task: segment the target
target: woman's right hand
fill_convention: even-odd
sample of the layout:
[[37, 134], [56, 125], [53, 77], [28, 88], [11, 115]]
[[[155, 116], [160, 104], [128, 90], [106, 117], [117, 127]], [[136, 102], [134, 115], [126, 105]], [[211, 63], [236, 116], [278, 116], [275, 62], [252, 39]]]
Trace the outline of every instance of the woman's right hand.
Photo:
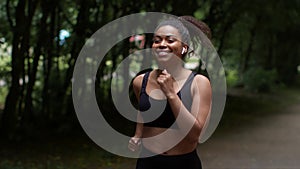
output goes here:
[[141, 138], [133, 137], [129, 140], [128, 148], [132, 151], [134, 152], [139, 150], [141, 143]]

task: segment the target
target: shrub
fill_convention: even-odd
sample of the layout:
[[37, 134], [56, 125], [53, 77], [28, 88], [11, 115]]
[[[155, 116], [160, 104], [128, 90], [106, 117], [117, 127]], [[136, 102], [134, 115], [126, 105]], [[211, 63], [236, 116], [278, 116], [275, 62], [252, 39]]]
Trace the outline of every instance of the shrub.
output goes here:
[[243, 80], [243, 82], [246, 88], [252, 91], [259, 92], [270, 92], [272, 89], [274, 87], [277, 76], [277, 72], [274, 70], [264, 70], [263, 68], [259, 67], [252, 67], [244, 73]]

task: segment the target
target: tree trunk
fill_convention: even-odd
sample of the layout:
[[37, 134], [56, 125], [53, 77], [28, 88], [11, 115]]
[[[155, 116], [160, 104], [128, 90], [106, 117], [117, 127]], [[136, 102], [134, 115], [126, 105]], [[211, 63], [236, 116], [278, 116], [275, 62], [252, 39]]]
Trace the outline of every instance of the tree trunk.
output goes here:
[[[50, 110], [51, 105], [50, 100], [51, 100], [50, 91], [49, 85], [51, 73], [51, 71], [53, 63], [53, 57], [55, 57], [55, 54], [54, 41], [57, 30], [56, 30], [57, 10], [57, 6], [50, 1], [48, 4], [48, 11], [50, 15], [50, 23], [48, 26], [48, 33], [47, 31], [48, 36], [45, 47], [45, 56], [43, 62], [43, 71], [44, 69], [43, 76], [44, 84], [42, 94], [42, 102], [43, 100], [42, 106], [42, 110], [44, 115], [47, 120], [52, 120], [54, 111]], [[57, 41], [59, 41], [59, 37], [58, 36]], [[60, 104], [63, 101], [59, 101]], [[47, 8], [46, 5], [45, 8]]]
[[12, 76], [11, 85], [7, 97], [6, 96], [4, 111], [2, 117], [2, 125], [1, 127], [4, 138], [13, 139], [16, 128], [17, 130], [18, 121], [17, 106], [19, 105], [20, 95], [20, 83], [19, 81], [21, 77], [22, 71], [22, 64], [24, 61], [24, 56], [21, 52], [22, 40], [24, 28], [24, 21], [26, 1], [20, 0], [16, 7], [15, 20], [15, 26], [10, 19], [10, 14], [7, 14], [9, 20], [10, 20], [13, 32], [12, 49], [12, 63], [11, 78]]
[[46, 6], [44, 0], [41, 5], [42, 7], [42, 13], [43, 13], [40, 24], [39, 28], [38, 39], [34, 50], [33, 61], [31, 68], [29, 72], [28, 78], [28, 82], [25, 99], [25, 106], [24, 111], [25, 113], [22, 120], [22, 128], [30, 128], [30, 125], [33, 125], [32, 121], [34, 117], [33, 116], [33, 106], [32, 97], [34, 85], [36, 81], [36, 77], [37, 73], [39, 60], [42, 53], [42, 47], [44, 46], [43, 42], [47, 36], [47, 23], [46, 23], [48, 16], [49, 12], [47, 8], [47, 4]]
[[246, 72], [248, 70], [249, 66], [250, 57], [253, 50], [254, 41], [254, 37], [255, 38], [258, 25], [259, 22], [261, 18], [261, 16], [257, 16], [254, 24], [250, 31], [250, 37], [248, 46], [246, 52], [244, 60], [242, 67], [242, 73]]
[[87, 37], [87, 32], [88, 30], [89, 20], [90, 0], [86, 1], [87, 0], [80, 0], [79, 4], [80, 6], [79, 13], [78, 13], [76, 25], [74, 27], [74, 40], [71, 49], [71, 57], [68, 63], [69, 67], [66, 73], [66, 76], [62, 91], [63, 95], [64, 95], [63, 100], [63, 104], [67, 106], [61, 111], [64, 113], [70, 113], [73, 109], [73, 105], [68, 103], [73, 99], [71, 95], [72, 94], [65, 92], [69, 90], [71, 83], [71, 79], [73, 74], [73, 70], [75, 65], [75, 62], [81, 49], [83, 46]]

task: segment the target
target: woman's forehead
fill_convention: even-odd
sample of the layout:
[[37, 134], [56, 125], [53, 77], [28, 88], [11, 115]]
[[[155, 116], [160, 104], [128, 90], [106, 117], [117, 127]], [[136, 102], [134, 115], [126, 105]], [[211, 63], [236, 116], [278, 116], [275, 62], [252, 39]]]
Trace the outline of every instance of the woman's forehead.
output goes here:
[[166, 25], [162, 26], [156, 30], [155, 35], [156, 36], [174, 36], [178, 38], [181, 38], [181, 36], [178, 30], [179, 29], [177, 29], [174, 27], [169, 25]]

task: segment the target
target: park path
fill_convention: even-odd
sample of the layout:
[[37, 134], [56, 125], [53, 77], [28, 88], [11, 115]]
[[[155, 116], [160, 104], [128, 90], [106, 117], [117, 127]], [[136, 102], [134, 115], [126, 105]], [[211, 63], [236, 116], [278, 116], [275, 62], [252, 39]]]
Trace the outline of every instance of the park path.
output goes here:
[[[300, 169], [300, 98], [298, 95], [297, 101], [287, 107], [286, 105], [278, 109], [276, 113], [272, 113], [266, 116], [258, 117], [251, 121], [251, 124], [244, 125], [243, 127], [237, 128], [230, 127], [224, 131], [217, 130], [206, 142], [199, 145], [197, 149], [198, 154], [201, 158], [203, 169]], [[134, 169], [135, 165], [136, 159], [128, 159], [126, 160], [121, 160], [120, 165], [107, 168], [104, 169]]]
[[278, 113], [267, 117], [259, 118], [253, 124], [249, 124], [250, 127], [241, 129], [234, 129], [224, 134], [214, 134], [208, 141], [198, 146], [198, 153], [202, 161], [203, 169], [300, 169], [300, 103], [287, 107], [284, 113]]

